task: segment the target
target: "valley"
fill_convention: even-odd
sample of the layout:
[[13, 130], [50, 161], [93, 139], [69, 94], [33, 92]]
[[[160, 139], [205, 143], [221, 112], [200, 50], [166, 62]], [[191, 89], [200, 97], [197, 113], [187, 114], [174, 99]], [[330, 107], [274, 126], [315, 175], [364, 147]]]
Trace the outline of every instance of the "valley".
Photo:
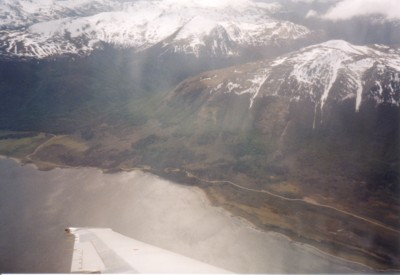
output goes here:
[[[129, 210], [149, 198], [137, 196], [125, 183], [124, 176], [136, 178], [157, 177], [179, 184], [173, 188], [187, 207], [191, 198], [198, 207], [198, 197], [181, 190], [197, 190], [210, 207], [226, 214], [229, 231], [251, 229], [251, 237], [246, 233], [234, 248], [239, 251], [243, 245], [248, 252], [260, 235], [271, 234], [283, 241], [281, 257], [264, 264], [260, 255], [274, 259], [273, 250], [257, 245], [254, 251], [236, 264], [230, 249], [221, 262], [223, 267], [235, 266], [234, 272], [309, 272], [316, 273], [353, 272], [400, 272], [400, 47], [392, 42], [398, 31], [398, 21], [371, 20], [361, 17], [348, 22], [328, 23], [316, 15], [335, 8], [335, 1], [284, 1], [220, 0], [216, 1], [184, 0], [114, 1], [110, 0], [54, 1], [5, 0], [0, 5], [3, 14], [0, 33], [0, 155], [17, 160], [23, 167], [13, 166], [3, 159], [4, 168], [10, 166], [16, 174], [8, 174], [8, 185], [29, 170], [39, 183], [42, 177], [52, 191], [51, 182], [66, 192], [72, 203], [74, 190], [69, 190], [67, 179], [61, 184], [51, 175], [77, 172], [78, 188], [88, 188], [78, 200], [92, 197], [90, 190], [106, 187], [109, 195], [116, 197], [127, 188], [134, 200], [123, 200], [128, 206], [122, 212], [129, 223], [119, 228], [132, 233]], [[174, 195], [167, 184], [162, 186], [146, 180], [158, 200], [163, 200], [162, 190], [169, 190], [166, 207], [172, 207]], [[96, 185], [95, 179], [103, 177], [123, 182], [121, 189], [110, 180], [104, 186]], [[200, 242], [197, 235], [185, 240], [184, 252], [190, 254], [190, 244]], [[105, 226], [100, 213], [90, 207], [94, 222]], [[180, 243], [179, 235], [168, 222], [161, 224]], [[200, 258], [212, 248], [211, 232], [201, 253]], [[28, 182], [24, 182], [16, 197], [31, 189]], [[348, 31], [330, 29], [335, 24], [349, 27]], [[204, 222], [204, 227], [215, 233], [214, 224]], [[348, 36], [367, 43], [350, 44]], [[373, 44], [385, 39], [381, 29], [386, 29], [387, 43]], [[121, 225], [121, 221], [108, 216], [114, 226]], [[100, 197], [107, 203], [107, 195], [99, 190]], [[304, 10], [286, 10], [304, 5]], [[85, 174], [95, 175], [86, 183]], [[294, 262], [285, 267], [286, 258]], [[251, 258], [258, 264], [252, 269]], [[140, 185], [138, 194], [147, 187]], [[172, 221], [174, 212], [167, 215]]]
[[[2, 181], [0, 196], [0, 205], [5, 211], [0, 212], [1, 219], [10, 226], [0, 228], [0, 243], [3, 248], [0, 252], [0, 265], [2, 269], [37, 272], [44, 270], [55, 273], [68, 272], [73, 249], [71, 239], [63, 234], [64, 228], [71, 225], [80, 226], [112, 227], [117, 231], [136, 239], [234, 272], [245, 273], [261, 273], [267, 271], [273, 273], [301, 271], [307, 273], [321, 272], [327, 269], [342, 273], [368, 271], [365, 267], [326, 255], [311, 247], [292, 241], [280, 234], [257, 230], [251, 224], [219, 207], [212, 206], [202, 190], [196, 187], [180, 185], [140, 171], [105, 174], [98, 169], [88, 168], [66, 168], [49, 171], [40, 171], [31, 165], [22, 166], [12, 160], [0, 158]], [[298, 259], [287, 262], [288, 257]], [[10, 239], [18, 241], [11, 244]]]
[[[315, 125], [314, 103], [307, 100], [293, 102], [289, 98], [266, 95], [254, 100], [251, 109], [249, 96], [209, 91], [214, 75], [233, 75], [222, 70], [205, 73], [184, 81], [167, 93], [159, 92], [148, 94], [136, 86], [134, 94], [128, 95], [130, 82], [121, 74], [119, 86], [126, 84], [126, 91], [121, 90], [112, 99], [107, 96], [115, 80], [107, 76], [102, 80], [106, 85], [96, 84], [92, 89], [90, 77], [78, 88], [89, 95], [79, 100], [69, 93], [51, 95], [53, 89], [43, 89], [43, 79], [38, 75], [41, 92], [21, 104], [27, 113], [33, 114], [32, 118], [17, 115], [22, 110], [3, 110], [2, 127], [11, 130], [2, 130], [0, 137], [0, 154], [19, 159], [24, 163], [32, 163], [42, 170], [51, 170], [58, 167], [97, 167], [108, 173], [140, 169], [185, 185], [200, 187], [213, 204], [249, 221], [259, 230], [279, 232], [295, 242], [306, 244], [332, 257], [337, 257], [375, 271], [393, 271], [399, 269], [399, 219], [400, 203], [397, 195], [398, 185], [396, 170], [398, 166], [398, 134], [398, 107], [384, 104], [376, 108], [373, 102], [365, 98], [359, 112], [355, 112], [355, 97], [343, 102], [327, 101], [323, 121]], [[64, 76], [48, 87], [63, 87], [61, 91], [73, 90], [77, 82], [64, 82]], [[41, 66], [45, 76], [52, 70], [59, 71], [54, 62], [35, 66]], [[74, 68], [78, 63], [72, 63], [70, 71], [60, 67], [74, 79], [80, 79]], [[375, 122], [390, 118], [389, 124], [370, 124], [372, 116]], [[215, 80], [216, 86], [227, 81]], [[89, 96], [91, 90], [97, 93], [96, 97]], [[245, 71], [241, 67], [227, 70]], [[35, 131], [20, 131], [23, 129], [38, 129]], [[42, 108], [51, 105], [53, 109]], [[3, 85], [13, 80], [7, 79]]]
[[[226, 139], [200, 146], [184, 136], [168, 139], [171, 129], [161, 127], [159, 123], [152, 120], [136, 129], [118, 126], [103, 126], [91, 132], [90, 139], [77, 135], [30, 134], [30, 142], [26, 142], [27, 137], [18, 138], [19, 132], [3, 133], [7, 138], [1, 140], [0, 145], [8, 150], [0, 153], [17, 158], [26, 163], [33, 163], [42, 170], [51, 170], [57, 167], [98, 167], [109, 173], [139, 169], [149, 172], [185, 185], [201, 187], [214, 205], [223, 207], [230, 212], [251, 222], [256, 227], [263, 230], [282, 233], [293, 241], [309, 245], [331, 256], [340, 258], [377, 270], [396, 270], [397, 246], [395, 242], [400, 234], [397, 216], [399, 209], [398, 199], [387, 190], [366, 194], [358, 200], [360, 187], [366, 192], [365, 183], [347, 180], [343, 175], [317, 175], [319, 167], [302, 168], [303, 179], [290, 170], [283, 173], [280, 169], [290, 169], [274, 160], [274, 166], [264, 162], [265, 168], [256, 167], [250, 173], [248, 168], [244, 171], [239, 168], [244, 160], [236, 160], [228, 148], [223, 148]], [[259, 158], [259, 150], [246, 155], [246, 163], [251, 163]], [[320, 177], [324, 182], [311, 183], [307, 181], [312, 176], [316, 180]], [[24, 147], [26, 143], [34, 144], [37, 139], [35, 147]], [[340, 179], [342, 182], [340, 190], [336, 191]], [[380, 194], [385, 196], [386, 203], [379, 198]], [[316, 189], [316, 184], [325, 184]], [[215, 160], [216, 156], [226, 158]], [[17, 142], [25, 138], [25, 142]], [[368, 201], [363, 200], [367, 195]], [[329, 173], [338, 172], [334, 170]]]

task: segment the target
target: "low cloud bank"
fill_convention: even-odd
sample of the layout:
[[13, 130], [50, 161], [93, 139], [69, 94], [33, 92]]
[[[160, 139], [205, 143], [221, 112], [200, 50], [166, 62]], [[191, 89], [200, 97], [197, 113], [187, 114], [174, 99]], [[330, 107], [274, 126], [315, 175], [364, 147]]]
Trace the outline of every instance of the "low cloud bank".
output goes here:
[[342, 20], [346, 20], [351, 19], [355, 17], [373, 15], [379, 15], [383, 16], [386, 20], [400, 20], [400, 15], [399, 0], [343, 0], [337, 3], [324, 14], [321, 14], [311, 9], [307, 15], [308, 18], [313, 17], [318, 17], [323, 19], [335, 21]]

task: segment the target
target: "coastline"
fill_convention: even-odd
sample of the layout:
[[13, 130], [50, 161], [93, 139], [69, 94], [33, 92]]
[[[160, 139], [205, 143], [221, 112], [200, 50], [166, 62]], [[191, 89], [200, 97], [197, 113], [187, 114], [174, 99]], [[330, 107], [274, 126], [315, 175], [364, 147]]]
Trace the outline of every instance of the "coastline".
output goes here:
[[[280, 240], [280, 242], [286, 242], [297, 249], [308, 251], [318, 257], [327, 259], [327, 261], [334, 262], [339, 265], [348, 265], [353, 267], [352, 270], [367, 272], [379, 271], [372, 268], [366, 265], [339, 257], [326, 252], [306, 243], [300, 242], [282, 233], [274, 231], [266, 231], [260, 228], [255, 224], [245, 218], [230, 211], [222, 206], [214, 204], [205, 190], [199, 186], [193, 185], [182, 184], [152, 173], [146, 169], [135, 168], [130, 171], [122, 171], [118, 172], [114, 171], [111, 174], [98, 167], [59, 167], [55, 165], [54, 169], [70, 169], [83, 170], [88, 169], [99, 172], [106, 175], [128, 175], [132, 173], [139, 173], [143, 175], [148, 175], [162, 181], [166, 181], [173, 185], [179, 186], [195, 192], [200, 199], [204, 207], [211, 207], [222, 215], [230, 219], [234, 219], [236, 223], [242, 227], [245, 227], [258, 233], [276, 239]], [[0, 159], [10, 159], [21, 166], [31, 164], [35, 167], [36, 170], [41, 171], [34, 163], [25, 163], [18, 159], [5, 156], [0, 156]]]

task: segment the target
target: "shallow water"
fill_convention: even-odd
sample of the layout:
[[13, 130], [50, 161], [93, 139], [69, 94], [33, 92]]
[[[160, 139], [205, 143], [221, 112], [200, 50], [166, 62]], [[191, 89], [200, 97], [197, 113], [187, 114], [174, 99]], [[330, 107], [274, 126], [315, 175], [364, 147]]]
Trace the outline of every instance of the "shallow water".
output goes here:
[[91, 168], [67, 169], [55, 169], [51, 171], [39, 171], [32, 165], [22, 166], [13, 160], [0, 158], [0, 272], [69, 272], [73, 244], [63, 233], [64, 227], [107, 227], [133, 238], [239, 273], [293, 273], [352, 272], [363, 271], [363, 268], [322, 254], [308, 246], [292, 242], [282, 235], [258, 231], [248, 223], [237, 217], [233, 217], [223, 209], [211, 206], [203, 192], [198, 188], [179, 185], [152, 175], [137, 171], [114, 174], [103, 174], [100, 170]]

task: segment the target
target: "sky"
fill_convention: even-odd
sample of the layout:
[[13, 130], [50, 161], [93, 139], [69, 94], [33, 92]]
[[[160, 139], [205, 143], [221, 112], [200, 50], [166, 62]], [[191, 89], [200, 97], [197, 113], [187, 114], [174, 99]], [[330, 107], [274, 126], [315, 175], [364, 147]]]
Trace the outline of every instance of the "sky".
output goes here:
[[270, 3], [277, 2], [281, 4], [282, 10], [276, 17], [279, 19], [291, 21], [298, 24], [303, 25], [313, 30], [319, 31], [325, 35], [325, 40], [334, 39], [341, 39], [357, 45], [374, 44], [400, 45], [400, 0], [256, 0]]
[[351, 19], [355, 17], [373, 15], [378, 14], [389, 20], [400, 20], [400, 0], [292, 0], [292, 2], [303, 2], [307, 3], [320, 2], [325, 2], [329, 1], [334, 2], [333, 6], [326, 12], [321, 14], [314, 10], [310, 10], [307, 17], [319, 17], [323, 19], [335, 21], [342, 20], [346, 20]]

